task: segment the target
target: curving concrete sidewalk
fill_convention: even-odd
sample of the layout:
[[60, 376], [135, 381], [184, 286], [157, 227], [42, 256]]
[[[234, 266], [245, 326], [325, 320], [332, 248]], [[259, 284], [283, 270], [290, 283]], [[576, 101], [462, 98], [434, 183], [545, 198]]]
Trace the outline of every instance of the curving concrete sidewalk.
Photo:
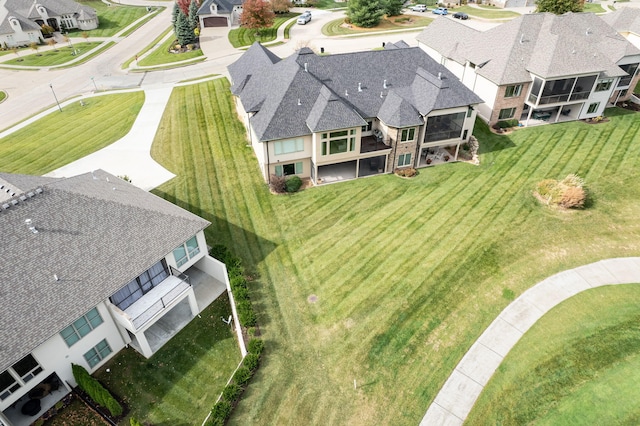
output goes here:
[[483, 389], [504, 358], [529, 328], [548, 311], [563, 301], [585, 290], [606, 285], [640, 283], [640, 257], [605, 259], [604, 260], [559, 273], [544, 280], [528, 290], [505, 308], [471, 347], [456, 367], [434, 400], [420, 423], [421, 426], [447, 426], [462, 425]]

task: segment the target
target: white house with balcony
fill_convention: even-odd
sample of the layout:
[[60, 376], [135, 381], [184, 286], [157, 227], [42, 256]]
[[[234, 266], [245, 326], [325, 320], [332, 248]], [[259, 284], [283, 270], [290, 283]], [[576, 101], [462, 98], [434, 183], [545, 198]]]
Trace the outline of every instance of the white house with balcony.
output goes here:
[[478, 108], [478, 115], [491, 124], [504, 120], [517, 120], [526, 125], [591, 118], [603, 115], [606, 105], [628, 99], [639, 78], [640, 50], [621, 35], [600, 17], [591, 13], [569, 13], [559, 16], [547, 13], [525, 15], [486, 31], [477, 31], [451, 19], [437, 19], [420, 33], [417, 39], [421, 48], [434, 59], [449, 69], [469, 88], [485, 101]]
[[17, 426], [28, 425], [69, 391], [68, 384], [75, 385], [71, 370], [71, 363], [82, 365], [91, 373], [128, 344], [148, 358], [229, 287], [225, 264], [209, 256], [204, 231], [209, 222], [160, 198], [103, 171], [96, 171], [75, 177], [62, 179], [0, 173], [0, 221], [3, 231], [2, 267], [0, 271], [0, 320], [0, 426]]

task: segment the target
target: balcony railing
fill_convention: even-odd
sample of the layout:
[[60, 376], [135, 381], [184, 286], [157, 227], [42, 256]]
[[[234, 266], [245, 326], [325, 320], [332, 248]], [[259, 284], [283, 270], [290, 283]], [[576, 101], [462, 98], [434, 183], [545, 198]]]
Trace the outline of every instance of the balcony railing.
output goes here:
[[133, 326], [137, 329], [141, 327], [163, 310], [179, 297], [189, 290], [191, 286], [190, 281], [188, 276], [172, 267], [170, 267], [172, 274], [129, 307], [125, 311], [132, 319]]
[[528, 101], [533, 104], [542, 105], [557, 103], [561, 103], [570, 101], [583, 100], [588, 98], [590, 93], [589, 91], [584, 92], [576, 92], [569, 94], [561, 94], [545, 96], [539, 97], [531, 93]]
[[425, 138], [425, 142], [436, 142], [434, 141], [453, 139], [460, 138], [462, 129], [455, 129], [453, 130], [440, 131], [430, 132], [428, 129]]
[[620, 88], [629, 86], [633, 77], [634, 76], [627, 76], [620, 79], [616, 88]]

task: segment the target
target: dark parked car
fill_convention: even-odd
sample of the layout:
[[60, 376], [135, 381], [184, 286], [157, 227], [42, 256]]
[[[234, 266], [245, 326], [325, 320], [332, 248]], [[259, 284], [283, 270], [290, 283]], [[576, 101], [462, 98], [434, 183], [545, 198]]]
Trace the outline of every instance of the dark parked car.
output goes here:
[[469, 19], [469, 17], [466, 13], [462, 12], [457, 12], [452, 16], [457, 19], [465, 20]]

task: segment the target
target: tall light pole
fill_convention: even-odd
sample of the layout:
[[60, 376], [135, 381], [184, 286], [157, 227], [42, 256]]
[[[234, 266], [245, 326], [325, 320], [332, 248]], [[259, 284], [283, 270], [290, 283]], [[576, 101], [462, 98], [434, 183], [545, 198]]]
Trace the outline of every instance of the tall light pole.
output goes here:
[[51, 88], [54, 98], [56, 101], [56, 103], [61, 113], [62, 111], [62, 110], [56, 95], [52, 85], [50, 82], [49, 87]]
[[95, 88], [95, 90], [97, 93], [98, 89], [93, 76], [91, 77], [90, 77], [93, 84]]

